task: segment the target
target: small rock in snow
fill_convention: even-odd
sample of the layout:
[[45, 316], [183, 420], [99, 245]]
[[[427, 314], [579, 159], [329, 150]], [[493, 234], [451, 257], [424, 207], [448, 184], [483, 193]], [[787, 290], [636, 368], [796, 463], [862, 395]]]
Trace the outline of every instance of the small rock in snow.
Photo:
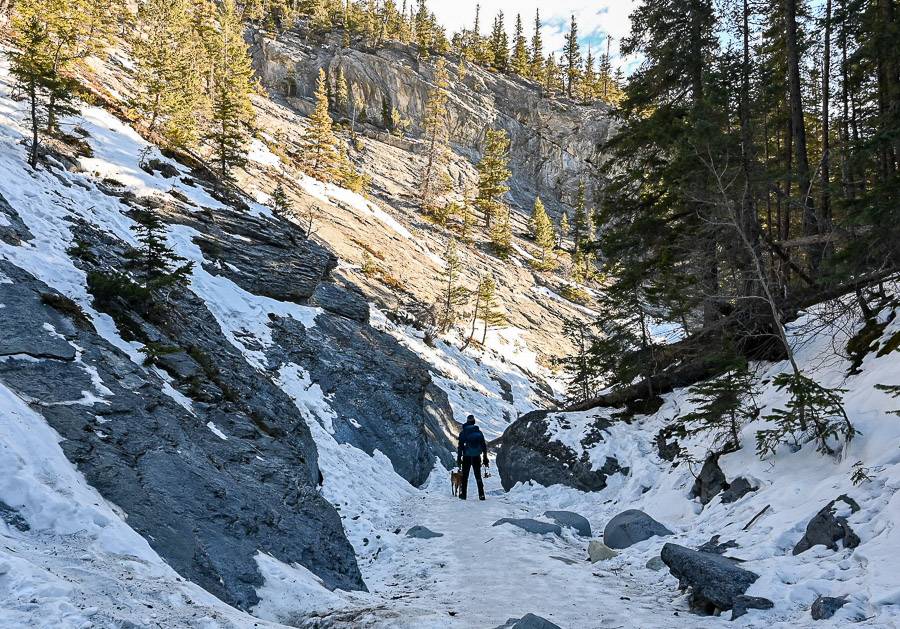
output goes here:
[[837, 550], [837, 542], [841, 541], [845, 548], [856, 548], [860, 543], [860, 539], [849, 525], [845, 516], [838, 514], [840, 509], [845, 507], [837, 503], [845, 503], [853, 514], [861, 509], [856, 501], [845, 495], [841, 495], [823, 508], [808, 523], [805, 534], [793, 549], [793, 555], [798, 555], [819, 544], [824, 545], [832, 550]]
[[502, 518], [494, 523], [493, 526], [498, 526], [504, 524], [510, 524], [531, 533], [538, 534], [554, 534], [561, 537], [562, 530], [559, 525], [542, 522], [532, 519], [524, 518], [520, 519], [512, 518]]
[[411, 538], [422, 539], [428, 539], [442, 537], [442, 533], [435, 532], [421, 525], [417, 525], [412, 527], [407, 531], [406, 536]]
[[618, 554], [603, 543], [597, 540], [593, 540], [589, 543], [588, 554], [591, 563], [595, 563], [611, 559], [617, 556]]
[[639, 510], [631, 509], [620, 513], [610, 520], [604, 530], [603, 541], [609, 547], [615, 549], [622, 549], [655, 536], [665, 536], [673, 534], [670, 530], [647, 514]]
[[589, 521], [584, 517], [576, 513], [569, 511], [548, 511], [544, 513], [544, 517], [551, 519], [561, 526], [575, 529], [582, 537], [591, 537], [592, 531]]
[[832, 618], [836, 612], [846, 604], [847, 600], [847, 596], [835, 597], [831, 597], [819, 596], [813, 603], [811, 607], [811, 615], [814, 620], [823, 620]]
[[503, 625], [496, 627], [496, 629], [561, 629], [559, 626], [539, 616], [529, 613], [519, 619], [510, 619]]

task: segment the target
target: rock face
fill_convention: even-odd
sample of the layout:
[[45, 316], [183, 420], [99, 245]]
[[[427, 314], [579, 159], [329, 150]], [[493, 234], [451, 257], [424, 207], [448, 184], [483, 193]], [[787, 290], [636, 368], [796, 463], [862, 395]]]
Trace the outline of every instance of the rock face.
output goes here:
[[846, 495], [842, 495], [832, 501], [816, 514], [808, 524], [805, 534], [793, 549], [793, 554], [798, 555], [819, 544], [823, 545], [832, 550], [838, 550], [837, 541], [841, 542], [845, 548], [855, 548], [860, 544], [860, 540], [850, 526], [845, 516], [837, 514], [839, 508], [849, 509], [853, 514], [861, 509], [856, 501]]
[[[465, 75], [460, 77], [454, 61], [446, 64], [453, 83], [447, 108], [451, 139], [458, 151], [473, 159], [479, 157], [485, 128], [504, 128], [511, 138], [510, 163], [512, 171], [511, 196], [520, 207], [530, 207], [537, 192], [552, 207], [559, 201], [572, 204], [578, 181], [590, 173], [598, 174], [605, 160], [598, 147], [612, 132], [608, 106], [600, 103], [593, 106], [582, 106], [566, 101], [542, 98], [539, 86], [520, 79], [487, 72], [472, 64], [467, 64]], [[421, 132], [419, 125], [434, 72], [432, 63], [419, 59], [412, 47], [390, 42], [373, 52], [342, 47], [339, 33], [310, 45], [308, 33], [301, 27], [274, 40], [261, 39], [254, 48], [254, 63], [265, 87], [272, 93], [285, 97], [288, 103], [304, 112], [310, 110], [319, 68], [324, 68], [334, 77], [340, 68], [350, 84], [351, 98], [359, 98], [364, 103], [365, 119], [382, 127], [382, 106], [396, 107], [401, 116], [411, 121], [410, 134], [416, 138]]]
[[[0, 260], [0, 298], [4, 305], [0, 341], [0, 381], [32, 404], [62, 437], [61, 448], [92, 486], [127, 515], [128, 523], [179, 573], [228, 603], [248, 611], [259, 602], [256, 591], [264, 582], [255, 558], [261, 551], [284, 563], [308, 567], [328, 588], [366, 589], [337, 511], [318, 493], [323, 477], [306, 417], [276, 382], [280, 367], [290, 361], [306, 371], [312, 384], [318, 384], [334, 412], [335, 439], [392, 457], [395, 469], [412, 483], [424, 482], [436, 459], [452, 462], [452, 414], [445, 395], [432, 382], [426, 364], [392, 338], [366, 325], [362, 306], [352, 297], [323, 288], [337, 259], [323, 247], [303, 238], [291, 224], [220, 207], [213, 222], [203, 212], [189, 213], [168, 207], [158, 209], [163, 220], [187, 224], [199, 233], [193, 240], [204, 253], [206, 272], [227, 277], [245, 291], [307, 305], [318, 292], [324, 310], [308, 330], [297, 320], [270, 314], [266, 342], [248, 331], [227, 338], [218, 319], [188, 287], [168, 292], [165, 308], [136, 303], [92, 279], [125, 267], [130, 250], [126, 244], [81, 222], [71, 225], [81, 252], [75, 262], [87, 273], [96, 309], [111, 315], [121, 336], [153, 348], [145, 362], [133, 359], [101, 337], [78, 306], [16, 266]], [[12, 209], [3, 210], [10, 218], [0, 237], [13, 245], [32, 238]], [[21, 524], [12, 504], [0, 517], [15, 526]], [[252, 350], [266, 369], [250, 363], [236, 345]]]
[[718, 456], [710, 456], [706, 460], [692, 488], [690, 495], [693, 498], [699, 498], [701, 503], [704, 505], [708, 504], [715, 496], [724, 490], [728, 489], [729, 485], [724, 474], [718, 464]]
[[362, 295], [332, 284], [323, 283], [317, 286], [310, 300], [310, 304], [318, 306], [332, 313], [363, 323], [368, 323], [370, 312], [369, 304]]
[[837, 597], [831, 597], [819, 596], [813, 603], [811, 607], [811, 615], [814, 620], [824, 620], [832, 618], [838, 610], [846, 604], [847, 600], [847, 596]]
[[663, 546], [660, 557], [669, 568], [672, 575], [679, 579], [680, 590], [690, 588], [690, 601], [692, 609], [698, 613], [707, 614], [734, 609], [742, 614], [748, 609], [772, 607], [770, 601], [753, 597], [744, 597], [747, 590], [758, 578], [756, 574], [738, 567], [733, 561], [719, 555], [695, 551], [675, 544], [668, 543]]
[[590, 522], [584, 517], [576, 513], [569, 511], [546, 511], [543, 516], [553, 520], [558, 524], [562, 526], [572, 528], [576, 530], [578, 534], [584, 537], [591, 537], [592, 533]]
[[670, 530], [647, 514], [638, 510], [628, 510], [619, 514], [609, 521], [604, 530], [604, 543], [609, 547], [615, 549], [622, 549], [655, 536], [665, 536], [673, 534]]
[[495, 628], [496, 629], [561, 629], [559, 626], [539, 616], [529, 613], [519, 619], [509, 619], [506, 623]]
[[562, 536], [562, 530], [560, 526], [527, 518], [502, 518], [494, 523], [493, 526], [499, 526], [505, 524], [509, 524], [522, 529], [530, 533], [539, 534], [554, 534], [558, 536]]
[[504, 489], [509, 490], [518, 482], [533, 481], [545, 486], [561, 484], [584, 491], [599, 491], [606, 487], [606, 478], [615, 473], [628, 473], [628, 468], [622, 468], [616, 459], [609, 457], [600, 469], [594, 469], [586, 453], [580, 457], [571, 449], [558, 441], [550, 440], [548, 433], [548, 411], [535, 411], [522, 416], [506, 429], [497, 458], [497, 465]]

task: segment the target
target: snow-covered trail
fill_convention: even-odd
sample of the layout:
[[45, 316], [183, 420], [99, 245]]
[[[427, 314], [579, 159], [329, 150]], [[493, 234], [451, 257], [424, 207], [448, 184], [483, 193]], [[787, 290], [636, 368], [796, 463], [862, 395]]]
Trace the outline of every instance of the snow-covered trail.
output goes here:
[[369, 579], [374, 594], [388, 603], [400, 615], [396, 626], [488, 629], [533, 612], [565, 628], [670, 627], [663, 609], [670, 609], [677, 594], [669, 589], [649, 587], [613, 565], [591, 564], [586, 560], [588, 539], [576, 536], [572, 530], [564, 529], [563, 537], [532, 534], [508, 524], [493, 526], [500, 518], [527, 518], [542, 514], [518, 494], [505, 494], [495, 473], [486, 481], [487, 501], [470, 498], [476, 491], [470, 478], [469, 500], [463, 501], [450, 495], [449, 479], [436, 476], [414, 501], [406, 503], [398, 515], [398, 527], [421, 525], [444, 536], [428, 539], [403, 538], [403, 546], [381, 569], [386, 571], [377, 579]]

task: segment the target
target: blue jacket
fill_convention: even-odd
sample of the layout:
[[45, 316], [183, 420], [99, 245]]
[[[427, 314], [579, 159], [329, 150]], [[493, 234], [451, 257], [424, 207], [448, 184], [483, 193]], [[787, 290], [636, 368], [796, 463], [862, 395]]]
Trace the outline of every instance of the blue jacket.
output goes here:
[[486, 441], [479, 427], [475, 424], [470, 424], [466, 423], [463, 427], [459, 437], [458, 448], [458, 457], [479, 457], [487, 454], [487, 446]]

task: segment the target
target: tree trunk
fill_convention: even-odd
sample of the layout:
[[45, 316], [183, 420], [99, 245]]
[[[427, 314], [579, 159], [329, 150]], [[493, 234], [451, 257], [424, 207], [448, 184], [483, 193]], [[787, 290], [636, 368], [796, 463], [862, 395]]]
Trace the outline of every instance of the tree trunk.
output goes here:
[[37, 101], [38, 97], [36, 81], [32, 78], [29, 85], [30, 112], [32, 132], [32, 140], [30, 149], [29, 162], [30, 166], [36, 170], [38, 166], [39, 138], [39, 123], [37, 109]]
[[[806, 132], [803, 107], [799, 52], [797, 17], [797, 0], [784, 0], [784, 11], [787, 57], [787, 67], [791, 121], [796, 158], [799, 193], [803, 209], [802, 222], [804, 236], [818, 234], [817, 216], [811, 194], [811, 175], [808, 158]], [[818, 268], [820, 257], [817, 247], [811, 247], [808, 251], [810, 269], [814, 271]]]
[[[821, 176], [821, 200], [818, 219], [818, 232], [822, 234], [829, 233], [831, 229], [830, 185], [830, 91], [831, 55], [831, 24], [832, 0], [826, 0], [822, 79], [822, 153]], [[819, 255], [824, 258], [829, 256], [833, 247], [826, 246], [820, 249]]]

